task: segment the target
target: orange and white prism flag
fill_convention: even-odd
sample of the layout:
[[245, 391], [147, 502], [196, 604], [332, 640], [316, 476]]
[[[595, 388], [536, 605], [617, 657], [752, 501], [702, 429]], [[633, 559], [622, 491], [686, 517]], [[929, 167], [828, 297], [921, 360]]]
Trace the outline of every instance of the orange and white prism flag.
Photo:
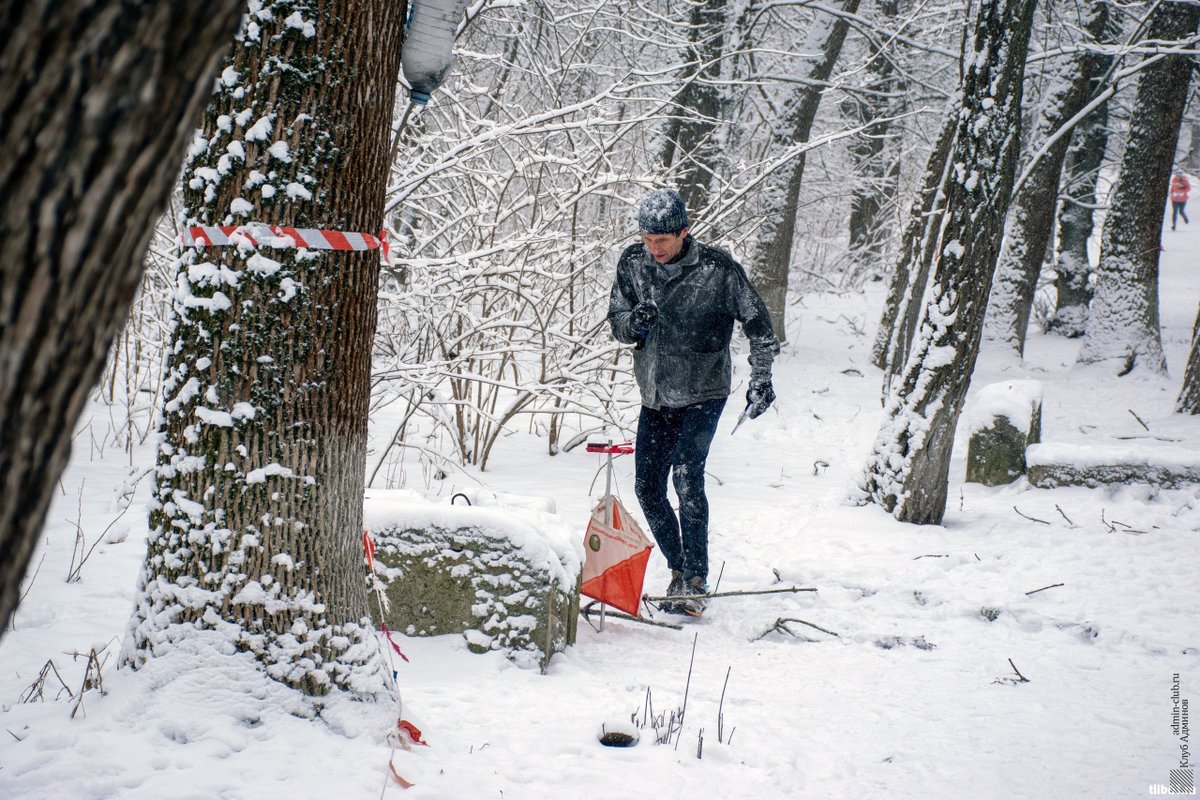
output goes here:
[[629, 513], [615, 496], [609, 496], [600, 502], [593, 511], [585, 536], [585, 562], [583, 568], [581, 593], [634, 616], [638, 615], [644, 577], [653, 544]]

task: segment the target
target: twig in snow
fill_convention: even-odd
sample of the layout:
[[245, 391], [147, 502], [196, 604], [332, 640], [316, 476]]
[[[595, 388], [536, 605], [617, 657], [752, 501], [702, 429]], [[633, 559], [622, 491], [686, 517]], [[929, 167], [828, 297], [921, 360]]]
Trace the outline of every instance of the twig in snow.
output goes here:
[[1022, 512], [1014, 504], [1013, 508], [1016, 513], [1022, 517], [1031, 521], [1047, 525], [1051, 524], [1048, 521], [1028, 516]]
[[718, 591], [723, 574], [725, 563], [723, 560], [718, 574], [717, 579], [714, 585], [714, 592]]
[[697, 755], [698, 760], [702, 758], [703, 741], [703, 737], [704, 729], [700, 728], [698, 736]]
[[1146, 431], [1150, 431], [1149, 427], [1132, 409], [1128, 409], [1129, 413], [1139, 422]]
[[1009, 658], [1008, 662], [1018, 677], [1018, 682], [1022, 683], [1025, 682], [1030, 682], [1030, 680], [1024, 676], [1014, 664], [1011, 658]]
[[1028, 596], [1044, 591], [1048, 589], [1061, 587], [1065, 585], [1062, 583], [1057, 583], [1050, 585], [1046, 586], [1024, 593]]
[[[617, 618], [649, 625], [668, 628], [676, 630], [681, 630], [683, 625], [652, 620], [640, 617], [636, 617], [625, 613], [610, 609], [605, 609], [605, 616], [609, 618]], [[598, 627], [592, 624], [590, 617], [591, 613], [597, 613], [592, 608], [600, 601], [594, 601], [589, 603], [580, 609], [580, 613], [584, 616], [586, 622], [595, 630], [599, 631]]]
[[51, 672], [59, 682], [61, 688], [56, 695], [55, 700], [64, 690], [70, 698], [74, 698], [73, 694], [63, 679], [52, 660], [48, 660], [31, 685], [24, 690], [17, 700], [21, 703], [44, 702], [45, 683]]
[[[108, 656], [106, 652], [108, 644], [105, 644], [99, 651], [93, 646], [87, 656], [87, 666], [80, 690], [76, 697], [76, 702], [70, 716], [74, 718], [77, 712], [81, 709], [86, 692], [93, 689], [98, 690], [101, 696], [108, 694], [103, 687], [101, 667], [107, 662]], [[74, 653], [73, 658], [84, 655], [80, 653]], [[100, 653], [104, 653], [104, 659], [100, 658]]]
[[[1144, 534], [1148, 531], [1133, 528], [1127, 524], [1116, 520], [1109, 521], [1105, 519], [1104, 508], [1101, 511], [1101, 522], [1108, 528], [1109, 532], [1119, 532], [1135, 534]], [[1118, 531], [1116, 526], [1120, 526], [1124, 530]]]
[[923, 558], [944, 558], [949, 557], [949, 554], [926, 554], [915, 557], [913, 560], [919, 560]]
[[[685, 685], [685, 693], [682, 706], [679, 717], [680, 726], [679, 730], [681, 735], [683, 723], [685, 717], [691, 678], [694, 664], [694, 659], [696, 646], [698, 639], [698, 631], [694, 636], [693, 645], [689, 664], [689, 668]], [[676, 749], [677, 751], [681, 736], [676, 735]]]
[[832, 636], [840, 638], [839, 634], [798, 618], [788, 618], [782, 617], [777, 619], [773, 625], [767, 629], [754, 640], [758, 641], [775, 630], [795, 637], [797, 635], [787, 627], [787, 623], [792, 622], [807, 626]]
[[723, 744], [723, 703], [726, 690], [732, 667], [731, 665], [727, 668], [727, 672], [720, 698], [718, 710], [718, 742]]
[[1072, 528], [1076, 527], [1075, 523], [1067, 516], [1060, 506], [1056, 504], [1055, 507], [1058, 512], [1067, 522]]
[[659, 596], [643, 595], [643, 601], [658, 602], [666, 600], [678, 601], [684, 599], [709, 599], [721, 597], [762, 595], [782, 593], [817, 592], [816, 588], [787, 587], [789, 588], [758, 590], [742, 590], [723, 592], [717, 592], [703, 595]]

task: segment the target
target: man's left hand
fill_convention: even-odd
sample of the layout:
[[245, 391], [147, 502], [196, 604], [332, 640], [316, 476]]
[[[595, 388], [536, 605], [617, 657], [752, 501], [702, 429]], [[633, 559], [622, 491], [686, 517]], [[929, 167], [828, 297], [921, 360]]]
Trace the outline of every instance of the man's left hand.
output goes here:
[[751, 379], [746, 396], [748, 407], [748, 415], [750, 419], [754, 419], [764, 413], [776, 399], [771, 380], [767, 378], [763, 379]]

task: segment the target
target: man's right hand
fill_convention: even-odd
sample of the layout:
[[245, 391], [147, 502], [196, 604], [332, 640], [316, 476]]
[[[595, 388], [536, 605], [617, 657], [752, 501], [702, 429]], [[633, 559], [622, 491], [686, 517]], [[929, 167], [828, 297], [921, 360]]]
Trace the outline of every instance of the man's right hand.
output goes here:
[[638, 303], [632, 310], [632, 315], [631, 320], [633, 329], [643, 338], [648, 337], [650, 331], [657, 321], [659, 313], [657, 307], [653, 302], [645, 301]]
[[750, 419], [755, 419], [766, 411], [775, 400], [776, 396], [770, 378], [758, 378], [750, 380], [750, 385], [746, 395], [748, 406], [748, 415]]

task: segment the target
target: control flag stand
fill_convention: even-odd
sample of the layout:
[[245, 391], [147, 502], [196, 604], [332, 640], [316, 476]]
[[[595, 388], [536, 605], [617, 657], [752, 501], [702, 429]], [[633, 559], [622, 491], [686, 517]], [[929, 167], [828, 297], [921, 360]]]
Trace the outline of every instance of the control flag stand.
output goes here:
[[[585, 558], [580, 592], [600, 603], [600, 631], [603, 631], [607, 604], [623, 612], [620, 617], [648, 623], [638, 616], [644, 577], [653, 544], [613, 492], [613, 456], [633, 454], [633, 444], [629, 442], [615, 444], [611, 442], [587, 443], [586, 452], [607, 455], [604, 499], [593, 510], [585, 535]], [[592, 604], [581, 610], [586, 619]]]

